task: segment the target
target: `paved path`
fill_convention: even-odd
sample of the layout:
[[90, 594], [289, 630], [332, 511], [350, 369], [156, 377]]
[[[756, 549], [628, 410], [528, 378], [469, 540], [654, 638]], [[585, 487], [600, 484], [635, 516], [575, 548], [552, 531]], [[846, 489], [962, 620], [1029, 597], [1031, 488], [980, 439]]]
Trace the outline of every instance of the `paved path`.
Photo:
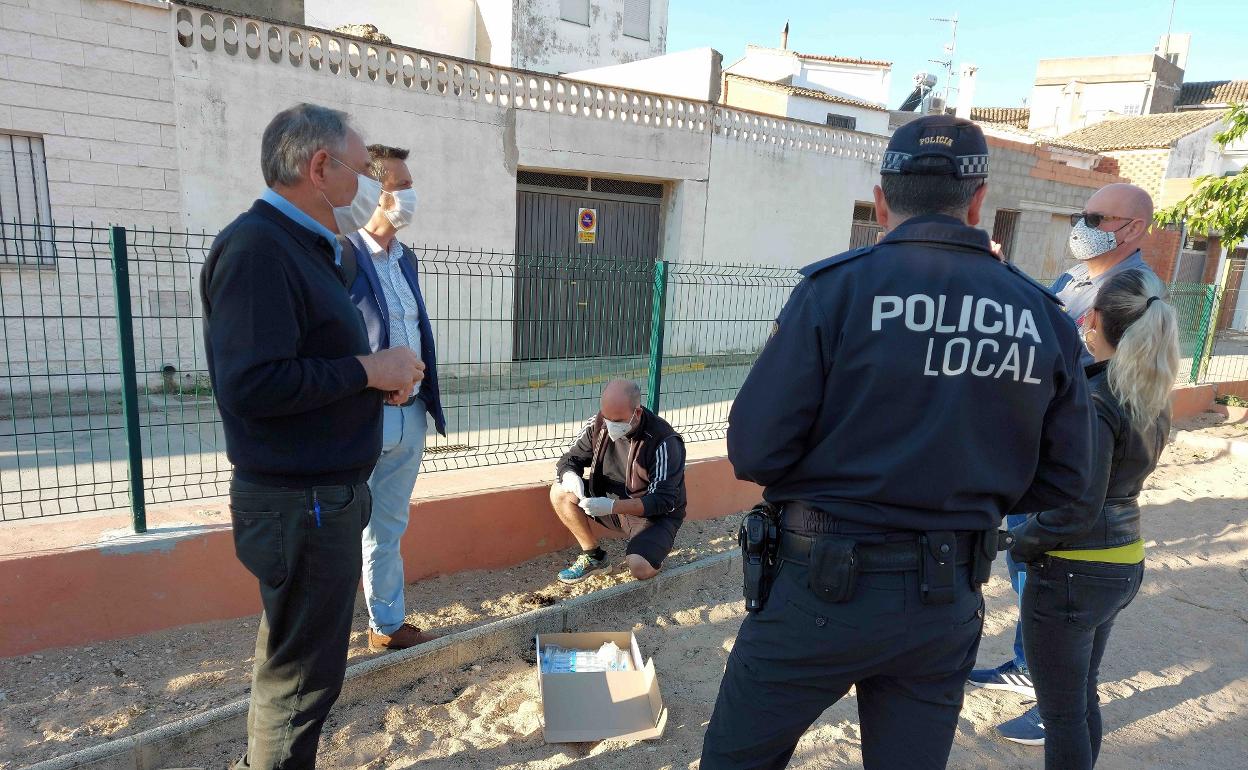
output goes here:
[[[126, 441], [122, 414], [97, 414], [0, 420], [0, 521], [66, 513], [119, 509], [127, 506]], [[425, 472], [516, 462], [558, 456], [575, 436], [584, 420], [595, 412], [602, 384], [612, 376], [632, 376], [645, 384], [632, 362], [594, 375], [579, 370], [549, 371], [534, 385], [446, 394], [447, 437], [430, 435], [424, 467]], [[143, 397], [142, 432], [147, 500], [153, 504], [223, 495], [230, 468], [216, 411], [211, 401], [181, 400], [171, 396]], [[665, 369], [661, 413], [691, 440], [722, 437], [731, 401], [749, 369], [745, 366], [713, 367], [679, 362]]]

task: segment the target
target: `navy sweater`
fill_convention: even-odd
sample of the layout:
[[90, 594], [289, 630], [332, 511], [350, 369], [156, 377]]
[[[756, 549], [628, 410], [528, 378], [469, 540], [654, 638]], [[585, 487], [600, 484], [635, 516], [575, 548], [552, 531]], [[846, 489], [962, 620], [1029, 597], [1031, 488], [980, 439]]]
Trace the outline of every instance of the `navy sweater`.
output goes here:
[[227, 453], [239, 480], [295, 488], [366, 481], [380, 455], [382, 393], [367, 388], [366, 372], [355, 356], [371, 352], [362, 318], [353, 304], [334, 261], [332, 245], [261, 200], [218, 234], [202, 270], [201, 283], [208, 368], [223, 422]]

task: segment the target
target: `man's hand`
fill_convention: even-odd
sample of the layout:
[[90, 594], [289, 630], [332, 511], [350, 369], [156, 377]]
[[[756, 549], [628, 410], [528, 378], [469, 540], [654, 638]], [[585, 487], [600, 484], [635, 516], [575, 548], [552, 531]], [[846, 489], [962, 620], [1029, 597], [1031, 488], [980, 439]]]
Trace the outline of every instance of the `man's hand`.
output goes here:
[[572, 471], [566, 471], [561, 478], [561, 485], [564, 490], [574, 495], [578, 501], [585, 499], [586, 492], [584, 480], [581, 476]]
[[387, 401], [394, 403], [391, 394], [396, 392], [403, 396], [397, 403], [404, 403], [415, 387], [424, 377], [424, 364], [416, 353], [407, 347], [394, 347], [370, 355], [357, 357], [365, 369], [367, 377], [367, 387], [388, 393]]
[[998, 261], [1005, 262], [1005, 257], [1002, 244], [990, 240], [990, 249], [992, 253], [998, 260]]
[[585, 498], [578, 504], [590, 517], [598, 518], [610, 515], [613, 511], [615, 501], [609, 498], [603, 497], [598, 497], [594, 498]]

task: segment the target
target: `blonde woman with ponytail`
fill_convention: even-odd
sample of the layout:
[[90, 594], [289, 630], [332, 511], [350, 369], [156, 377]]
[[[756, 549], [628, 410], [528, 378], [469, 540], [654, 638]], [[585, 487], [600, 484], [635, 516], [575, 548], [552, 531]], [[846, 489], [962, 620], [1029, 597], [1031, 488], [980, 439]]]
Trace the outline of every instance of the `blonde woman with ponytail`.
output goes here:
[[1060, 509], [1034, 514], [1013, 530], [1016, 538], [1010, 555], [1028, 565], [1020, 612], [1025, 651], [1036, 693], [1038, 713], [1031, 715], [1043, 725], [1046, 770], [1092, 770], [1100, 749], [1102, 730], [1097, 694], [1098, 671], [1115, 617], [1136, 597], [1143, 574], [1144, 548], [1140, 531], [1138, 495], [1154, 468], [1170, 432], [1169, 395], [1179, 362], [1176, 319], [1160, 280], [1150, 272], [1129, 270], [1114, 277], [1100, 289], [1085, 325], [1085, 341], [1096, 362], [1086, 369], [1096, 411], [1093, 481], [1083, 500]]

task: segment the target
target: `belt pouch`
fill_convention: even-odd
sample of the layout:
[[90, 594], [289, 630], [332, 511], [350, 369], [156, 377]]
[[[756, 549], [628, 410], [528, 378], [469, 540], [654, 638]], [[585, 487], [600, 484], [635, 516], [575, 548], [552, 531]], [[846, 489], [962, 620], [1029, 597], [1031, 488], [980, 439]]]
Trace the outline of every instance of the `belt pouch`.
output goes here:
[[848, 538], [821, 535], [816, 537], [811, 547], [808, 574], [808, 586], [820, 598], [830, 602], [837, 603], [848, 601], [853, 595], [856, 581], [857, 565], [855, 554], [856, 541]]
[[922, 603], [932, 605], [943, 605], [953, 603], [955, 594], [956, 554], [956, 532], [929, 532], [919, 537], [920, 551], [920, 587]]
[[972, 584], [976, 586], [983, 585], [989, 581], [993, 562], [998, 552], [998, 530], [994, 529], [982, 531], [974, 540], [976, 548], [972, 561]]

